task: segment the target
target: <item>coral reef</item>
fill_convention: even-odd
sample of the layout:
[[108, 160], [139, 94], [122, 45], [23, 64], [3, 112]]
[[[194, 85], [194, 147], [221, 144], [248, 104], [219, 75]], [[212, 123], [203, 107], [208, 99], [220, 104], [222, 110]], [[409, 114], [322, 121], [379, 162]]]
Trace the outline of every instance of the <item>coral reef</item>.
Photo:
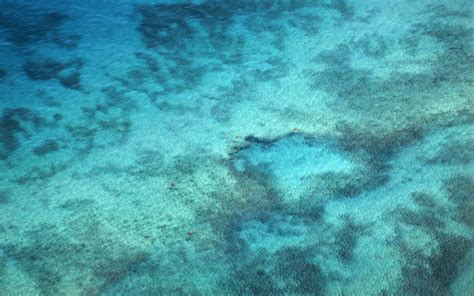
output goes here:
[[78, 60], [66, 62], [62, 62], [49, 58], [38, 61], [28, 61], [24, 64], [23, 68], [26, 73], [30, 79], [35, 80], [45, 80], [56, 79], [66, 88], [77, 90], [81, 90], [80, 77], [80, 70], [83, 64], [81, 60]]
[[461, 222], [471, 227], [474, 227], [474, 219], [472, 214], [474, 209], [474, 201], [472, 197], [474, 193], [474, 177], [467, 175], [457, 175], [445, 181], [444, 187], [448, 195], [449, 200], [456, 204], [457, 212], [456, 218]]
[[81, 36], [74, 34], [66, 34], [60, 29], [68, 19], [67, 15], [60, 11], [51, 11], [45, 12], [29, 5], [12, 3], [0, 3], [0, 27], [4, 29], [7, 34], [9, 41], [18, 46], [32, 46], [41, 41], [54, 44], [67, 49], [72, 49], [77, 46]]
[[0, 120], [0, 142], [2, 145], [4, 153], [1, 152], [2, 158], [8, 157], [8, 154], [17, 149], [21, 144], [19, 136], [27, 138], [31, 136], [31, 131], [39, 130], [46, 127], [46, 119], [32, 111], [26, 108], [16, 108], [12, 109], [8, 108], [3, 110]]
[[6, 211], [0, 218], [0, 289], [4, 294], [171, 295], [456, 295], [472, 278], [473, 177], [472, 104], [473, 83], [472, 10], [461, 0], [451, 1], [449, 7], [424, 0], [413, 5], [410, 1], [366, 2], [343, 0], [303, 1], [209, 1], [156, 3], [113, 2], [49, 3], [0, 3], [0, 39], [2, 64], [0, 75], [0, 147], [0, 207]]
[[59, 150], [60, 148], [58, 142], [54, 140], [49, 139], [49, 140], [44, 141], [41, 145], [36, 147], [32, 150], [35, 155], [42, 156], [46, 154], [54, 152]]

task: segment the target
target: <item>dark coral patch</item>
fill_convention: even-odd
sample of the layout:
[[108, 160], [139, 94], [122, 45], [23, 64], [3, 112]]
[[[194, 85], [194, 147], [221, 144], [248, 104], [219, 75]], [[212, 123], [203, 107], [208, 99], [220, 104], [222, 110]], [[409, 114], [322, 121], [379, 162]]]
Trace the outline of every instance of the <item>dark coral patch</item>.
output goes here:
[[235, 293], [237, 295], [276, 295], [281, 294], [281, 291], [272, 277], [270, 273], [265, 270], [267, 264], [266, 260], [257, 259], [247, 264], [241, 266], [232, 273], [232, 276], [227, 279], [223, 284], [226, 289], [231, 293]]
[[[0, 244], [0, 249], [9, 259], [14, 261], [35, 282], [40, 294], [48, 295], [55, 294], [61, 294], [62, 289], [61, 285], [67, 276], [71, 276], [75, 270], [80, 270], [86, 266], [91, 268], [91, 275], [94, 280], [93, 285], [89, 281], [83, 293], [96, 295], [100, 294], [103, 289], [115, 283], [128, 273], [135, 265], [144, 261], [148, 258], [148, 254], [140, 250], [132, 250], [115, 242], [106, 244], [107, 246], [98, 247], [111, 238], [105, 236], [98, 225], [101, 222], [91, 221], [91, 225], [81, 224], [81, 233], [73, 233], [80, 237], [84, 236], [83, 240], [77, 240], [58, 230], [56, 226], [49, 224], [42, 224], [38, 230], [30, 230], [25, 240], [20, 244]], [[77, 277], [74, 281], [77, 286], [86, 286], [86, 281]]]
[[9, 35], [10, 41], [18, 45], [22, 45], [46, 39], [51, 39], [65, 19], [65, 16], [58, 12], [54, 12], [42, 15], [38, 12], [27, 10], [19, 6], [4, 4], [0, 6], [3, 11], [0, 15], [0, 27], [3, 27]]
[[10, 195], [9, 191], [4, 190], [0, 190], [0, 205], [3, 204], [5, 204], [9, 202], [10, 200], [10, 196], [8, 195]]
[[346, 0], [333, 0], [330, 5], [330, 7], [336, 10], [344, 19], [348, 20], [352, 19], [355, 15], [355, 9], [349, 4], [348, 4]]
[[[202, 82], [202, 78], [209, 72], [220, 72], [225, 65], [231, 65], [238, 68], [245, 67], [245, 55], [244, 50], [248, 37], [258, 34], [265, 34], [269, 44], [277, 51], [284, 49], [286, 32], [280, 23], [275, 22], [276, 16], [284, 15], [290, 17], [287, 12], [306, 5], [302, 3], [270, 2], [260, 3], [254, 1], [250, 4], [245, 1], [229, 2], [216, 1], [211, 3], [193, 4], [188, 3], [178, 4], [136, 5], [136, 11], [141, 17], [138, 30], [146, 47], [152, 51], [138, 52], [136, 56], [144, 62], [153, 79], [162, 87], [161, 93], [179, 93], [198, 86]], [[265, 81], [278, 79], [287, 74], [289, 66], [286, 60], [271, 60], [275, 55], [263, 48], [256, 50], [267, 57], [267, 63], [262, 68], [247, 70], [251, 80]], [[233, 24], [237, 23], [239, 17], [244, 19], [242, 33], [235, 34], [232, 29]], [[189, 58], [196, 55], [205, 57], [205, 62]]]
[[454, 141], [443, 147], [434, 158], [428, 160], [429, 164], [455, 165], [465, 165], [474, 162], [474, 140], [470, 139], [464, 142], [460, 141]]
[[67, 65], [52, 59], [47, 59], [40, 62], [33, 61], [25, 62], [24, 69], [29, 78], [33, 80], [47, 80], [55, 78], [58, 74], [61, 71], [67, 67]]
[[358, 49], [364, 54], [368, 56], [376, 59], [383, 58], [387, 52], [388, 48], [386, 41], [384, 40], [382, 36], [373, 33], [371, 34], [366, 34], [360, 38], [354, 41], [354, 46]]
[[[441, 205], [437, 202], [435, 197], [422, 192], [413, 192], [412, 199], [419, 208], [418, 210], [404, 208], [397, 211], [396, 215], [404, 225], [402, 228], [416, 229], [421, 231], [433, 242], [429, 244], [432, 249], [427, 253], [409, 238], [402, 238], [400, 244], [401, 252], [405, 257], [406, 263], [401, 268], [403, 282], [402, 287], [404, 295], [450, 295], [450, 287], [457, 276], [462, 263], [472, 246], [472, 237], [455, 234], [450, 234], [446, 232], [447, 225], [446, 221], [452, 214], [452, 207]], [[456, 176], [444, 182], [444, 186], [449, 198], [455, 205], [454, 215], [463, 223], [472, 223], [472, 218], [467, 215], [472, 214], [472, 203], [473, 179], [465, 176]], [[464, 208], [467, 208], [466, 216], [460, 216]]]
[[311, 261], [311, 252], [305, 252], [304, 249], [290, 247], [277, 252], [278, 257], [276, 265], [276, 272], [280, 278], [285, 280], [286, 284], [285, 291], [292, 294], [303, 295], [324, 295], [326, 288], [327, 279], [319, 265]]
[[409, 225], [422, 228], [429, 232], [433, 232], [441, 230], [445, 226], [445, 222], [441, 216], [442, 212], [438, 211], [439, 210], [433, 209], [426, 213], [420, 213], [417, 211], [406, 209], [400, 209], [398, 213], [400, 220]]
[[0, 3], [0, 27], [7, 35], [7, 40], [18, 46], [33, 46], [39, 41], [51, 43], [63, 48], [71, 49], [76, 47], [80, 38], [78, 35], [68, 35], [61, 31], [61, 26], [68, 20], [68, 16], [58, 11], [49, 11], [39, 10], [24, 4], [15, 4], [11, 3]]
[[367, 96], [372, 86], [370, 78], [372, 73], [368, 70], [362, 69], [357, 69], [352, 67], [352, 53], [351, 46], [347, 45], [341, 45], [331, 50], [327, 50], [319, 53], [315, 59], [315, 61], [324, 65], [325, 69], [317, 72], [309, 71], [309, 74], [313, 75], [313, 81], [311, 85], [314, 90], [322, 90], [329, 93], [334, 94], [339, 98], [343, 100], [359, 100]]
[[22, 185], [30, 183], [39, 182], [37, 181], [43, 182], [53, 177], [60, 172], [65, 170], [68, 167], [63, 163], [55, 163], [45, 166], [32, 166], [30, 170], [25, 174], [20, 176], [14, 180], [18, 184]]
[[[357, 60], [360, 55], [364, 55], [367, 59], [381, 59], [394, 47], [388, 46], [383, 37], [371, 34], [338, 45], [331, 49], [323, 50], [316, 55], [314, 60], [320, 70], [310, 69], [306, 72], [310, 78], [310, 83], [314, 90], [324, 91], [337, 100], [336, 108], [349, 109], [365, 112], [369, 115], [378, 118], [385, 112], [393, 112], [394, 108], [412, 110], [426, 105], [426, 100], [438, 100], [443, 98], [436, 90], [444, 90], [444, 86], [451, 84], [457, 87], [464, 82], [468, 84], [472, 82], [474, 63], [472, 56], [472, 46], [469, 42], [472, 38], [473, 29], [467, 25], [457, 24], [450, 24], [449, 7], [444, 7], [443, 11], [430, 12], [433, 16], [419, 23], [414, 25], [407, 34], [407, 38], [398, 41], [404, 49], [408, 59], [414, 58], [428, 49], [423, 47], [420, 41], [428, 38], [437, 43], [442, 51], [433, 54], [432, 62], [427, 63], [422, 60], [416, 61], [427, 70], [418, 73], [393, 70], [388, 77], [381, 79], [371, 67], [358, 66]], [[346, 10], [344, 1], [332, 1], [337, 5], [341, 11]]]
[[[135, 100], [131, 97], [125, 94], [126, 91], [112, 86], [102, 89], [103, 98], [97, 101], [95, 105], [79, 108], [82, 112], [81, 120], [73, 122], [68, 122], [65, 126], [66, 131], [70, 134], [74, 142], [74, 149], [81, 154], [87, 154], [94, 148], [104, 148], [110, 145], [121, 144], [128, 140], [128, 136], [131, 131], [132, 125], [130, 118], [130, 113], [136, 106]], [[62, 119], [62, 114], [55, 115], [56, 122]]]
[[342, 228], [336, 232], [335, 236], [336, 240], [338, 257], [342, 262], [347, 263], [351, 262], [353, 259], [355, 249], [359, 240], [360, 236], [367, 234], [367, 226], [355, 223], [355, 222], [347, 216], [343, 217], [344, 223]]
[[36, 130], [43, 128], [46, 124], [46, 120], [42, 117], [25, 108], [16, 108], [12, 109], [8, 108], [3, 111], [0, 120], [0, 143], [2, 146], [4, 151], [9, 152], [16, 150], [19, 146], [20, 142], [17, 136], [22, 135], [27, 138], [31, 136], [31, 129]]
[[62, 86], [66, 88], [77, 90], [81, 90], [81, 75], [79, 70], [80, 66], [78, 67], [69, 68], [68, 70], [62, 71], [58, 73], [58, 78]]
[[[25, 130], [21, 125], [19, 121], [15, 118], [15, 114], [13, 110], [8, 109], [3, 112], [0, 123], [0, 140], [4, 149], [11, 151], [16, 149], [18, 145], [18, 142], [15, 136], [15, 133], [20, 132], [24, 132]], [[23, 119], [26, 115], [26, 110], [20, 109], [15, 110], [18, 111], [16, 115]]]
[[270, 254], [266, 252], [256, 252], [249, 261], [235, 267], [231, 275], [223, 282], [223, 286], [232, 294], [241, 295], [324, 295], [327, 283], [327, 279], [320, 266], [311, 260], [312, 253], [296, 247], [289, 247], [279, 251], [275, 254]]
[[391, 133], [385, 134], [372, 134], [368, 133], [363, 129], [343, 123], [338, 124], [338, 130], [343, 134], [339, 141], [344, 150], [356, 153], [367, 152], [373, 164], [382, 165], [385, 161], [390, 159], [399, 149], [418, 140], [421, 140], [425, 134], [424, 127], [414, 126], [392, 131]]
[[36, 147], [32, 150], [35, 155], [40, 156], [54, 152], [59, 150], [61, 148], [60, 147], [57, 141], [49, 139], [49, 140], [44, 141], [42, 144]]
[[427, 257], [420, 252], [421, 251], [410, 253], [407, 264], [402, 267], [403, 284], [403, 288], [405, 295], [451, 295], [449, 289], [451, 284], [458, 274], [459, 269], [459, 265], [466, 255], [473, 243], [464, 237], [440, 234], [438, 238], [439, 248], [431, 255]]
[[457, 213], [456, 218], [460, 221], [471, 227], [474, 227], [474, 184], [474, 179], [472, 176], [464, 175], [457, 175], [448, 180], [444, 182], [444, 188], [448, 195], [448, 197], [452, 202], [456, 204]]
[[63, 115], [59, 113], [55, 113], [53, 116], [53, 118], [55, 121], [59, 121], [63, 119], [64, 117]]
[[81, 60], [76, 60], [68, 62], [62, 62], [49, 58], [38, 61], [28, 61], [24, 64], [23, 68], [29, 78], [33, 80], [47, 80], [56, 79], [66, 88], [77, 90], [81, 90], [80, 77], [80, 70], [83, 64]]

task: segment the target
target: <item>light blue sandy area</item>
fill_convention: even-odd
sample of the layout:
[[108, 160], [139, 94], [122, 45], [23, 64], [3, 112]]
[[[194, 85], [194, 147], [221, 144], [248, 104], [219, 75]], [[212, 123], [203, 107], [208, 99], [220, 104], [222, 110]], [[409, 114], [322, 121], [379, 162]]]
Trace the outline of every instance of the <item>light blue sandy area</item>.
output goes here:
[[16, 1], [0, 0], [0, 295], [434, 295], [474, 295], [474, 21], [472, 0], [377, 0], [173, 1]]

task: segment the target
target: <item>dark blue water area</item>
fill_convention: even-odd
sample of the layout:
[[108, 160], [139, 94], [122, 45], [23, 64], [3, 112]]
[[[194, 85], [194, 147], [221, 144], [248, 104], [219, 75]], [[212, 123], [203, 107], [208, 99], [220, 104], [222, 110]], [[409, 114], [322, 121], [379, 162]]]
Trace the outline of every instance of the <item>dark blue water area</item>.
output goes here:
[[336, 0], [298, 1], [161, 1], [149, 0], [91, 1], [0, 1], [0, 295], [471, 295], [474, 290], [474, 202], [474, 115], [472, 111], [474, 88], [474, 35], [472, 2], [464, 0], [380, 1]]

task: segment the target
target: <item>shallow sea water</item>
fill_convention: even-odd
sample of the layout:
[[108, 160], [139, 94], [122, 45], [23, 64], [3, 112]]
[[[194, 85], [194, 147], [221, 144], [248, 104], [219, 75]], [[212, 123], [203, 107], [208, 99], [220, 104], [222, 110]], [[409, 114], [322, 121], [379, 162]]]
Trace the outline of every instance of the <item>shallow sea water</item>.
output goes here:
[[474, 18], [471, 0], [400, 0], [150, 1], [146, 0], [92, 1], [0, 1], [0, 295], [474, 295], [474, 112]]

